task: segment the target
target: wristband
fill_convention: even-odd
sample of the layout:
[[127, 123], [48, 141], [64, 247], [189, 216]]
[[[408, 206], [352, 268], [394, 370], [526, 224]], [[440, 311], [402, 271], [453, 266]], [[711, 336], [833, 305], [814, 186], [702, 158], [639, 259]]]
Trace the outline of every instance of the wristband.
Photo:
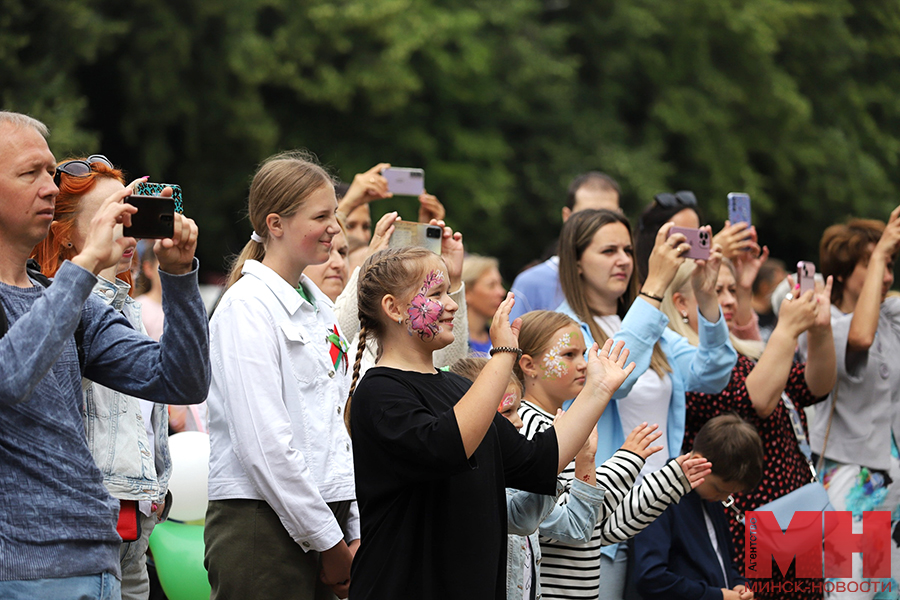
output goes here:
[[663, 301], [663, 297], [652, 295], [647, 293], [641, 290], [638, 294], [646, 297], [659, 302], [662, 303]]
[[522, 358], [523, 352], [520, 348], [502, 346], [493, 348], [488, 352], [492, 358], [496, 353], [515, 353], [517, 356], [517, 361]]

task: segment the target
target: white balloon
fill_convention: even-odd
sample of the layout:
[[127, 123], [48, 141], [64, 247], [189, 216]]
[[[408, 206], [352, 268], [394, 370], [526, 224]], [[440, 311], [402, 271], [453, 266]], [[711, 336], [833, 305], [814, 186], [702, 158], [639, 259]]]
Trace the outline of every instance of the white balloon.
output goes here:
[[208, 491], [207, 487], [209, 468], [210, 443], [208, 434], [194, 431], [186, 431], [170, 436], [169, 442], [170, 453], [173, 465], [169, 486], [174, 500], [168, 517], [180, 521], [194, 521], [205, 518], [208, 500]]

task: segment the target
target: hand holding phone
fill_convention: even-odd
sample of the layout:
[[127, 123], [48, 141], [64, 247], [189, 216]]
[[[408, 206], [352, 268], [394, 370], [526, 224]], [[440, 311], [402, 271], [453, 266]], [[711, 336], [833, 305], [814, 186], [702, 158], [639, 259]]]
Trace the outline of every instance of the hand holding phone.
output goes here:
[[674, 226], [669, 230], [667, 238], [679, 232], [686, 237], [686, 242], [692, 247], [682, 256], [696, 260], [708, 260], [711, 252], [711, 237], [710, 232], [706, 229], [697, 229]]
[[443, 230], [440, 226], [404, 221], [399, 221], [393, 224], [395, 228], [390, 238], [389, 243], [389, 247], [397, 248], [410, 247], [423, 247], [435, 253], [440, 255], [441, 251]]
[[383, 170], [381, 174], [388, 181], [388, 191], [395, 195], [418, 196], [424, 192], [424, 170], [419, 168], [390, 167]]

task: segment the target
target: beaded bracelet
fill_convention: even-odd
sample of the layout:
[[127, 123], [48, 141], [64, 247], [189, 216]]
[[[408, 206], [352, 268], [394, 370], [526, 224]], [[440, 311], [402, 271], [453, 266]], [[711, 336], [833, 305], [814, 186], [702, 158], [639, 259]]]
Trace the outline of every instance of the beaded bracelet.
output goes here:
[[522, 358], [523, 352], [520, 348], [510, 347], [506, 347], [502, 346], [493, 348], [489, 351], [490, 356], [494, 356], [495, 354], [500, 352], [513, 353], [517, 354], [517, 361]]

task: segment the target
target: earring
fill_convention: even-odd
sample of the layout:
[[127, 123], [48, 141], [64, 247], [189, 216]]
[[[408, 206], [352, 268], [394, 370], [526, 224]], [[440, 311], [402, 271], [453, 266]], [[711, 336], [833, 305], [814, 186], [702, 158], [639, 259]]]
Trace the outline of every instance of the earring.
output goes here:
[[402, 317], [400, 318], [398, 318], [398, 324], [402, 325]]
[[686, 311], [682, 311], [682, 319], [683, 323], [688, 324], [689, 322], [688, 316]]
[[67, 244], [66, 242], [66, 247], [71, 248], [73, 247], [73, 243], [72, 242], [68, 242]]

